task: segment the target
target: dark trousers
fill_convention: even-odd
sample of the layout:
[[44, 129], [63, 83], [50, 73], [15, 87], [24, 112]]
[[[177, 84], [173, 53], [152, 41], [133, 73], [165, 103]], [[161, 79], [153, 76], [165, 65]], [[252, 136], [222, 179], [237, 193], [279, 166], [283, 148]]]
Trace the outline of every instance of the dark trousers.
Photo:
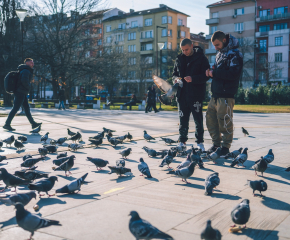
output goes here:
[[145, 109], [145, 112], [148, 112], [151, 107], [153, 108], [155, 112], [159, 112], [158, 111], [156, 107], [156, 103], [147, 103], [147, 105]]
[[59, 107], [58, 109], [62, 109], [61, 108], [65, 109], [64, 101], [60, 100]]
[[188, 103], [185, 99], [181, 99], [178, 101], [179, 115], [180, 119], [179, 134], [179, 141], [181, 142], [185, 142], [188, 140], [188, 136], [189, 122], [190, 114], [192, 113], [195, 124], [196, 132], [195, 130], [196, 143], [203, 143], [204, 141], [204, 137], [203, 116], [202, 109], [203, 99], [201, 98], [199, 99], [195, 99], [192, 103]]
[[35, 124], [35, 122], [31, 114], [30, 109], [28, 102], [28, 100], [27, 95], [26, 95], [22, 93], [16, 92], [14, 95], [14, 100], [13, 107], [10, 113], [9, 114], [7, 119], [5, 125], [10, 125], [14, 117], [20, 108], [22, 104], [22, 108], [23, 107], [28, 120], [29, 120], [30, 124]]
[[136, 104], [136, 102], [134, 101], [130, 101], [126, 103], [122, 106], [129, 106], [130, 111], [131, 110], [133, 105], [134, 107]]

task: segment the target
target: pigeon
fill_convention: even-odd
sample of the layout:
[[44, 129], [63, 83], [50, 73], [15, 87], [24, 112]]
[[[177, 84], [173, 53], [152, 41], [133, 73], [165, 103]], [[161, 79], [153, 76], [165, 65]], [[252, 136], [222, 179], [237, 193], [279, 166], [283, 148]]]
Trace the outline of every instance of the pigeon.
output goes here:
[[14, 135], [11, 135], [10, 137], [2, 141], [5, 143], [6, 143], [6, 148], [8, 144], [9, 145], [10, 145], [11, 148], [11, 145], [14, 141], [15, 140]]
[[253, 189], [253, 195], [255, 198], [255, 192], [256, 190], [259, 191], [261, 196], [263, 196], [261, 192], [264, 191], [268, 190], [267, 189], [267, 183], [265, 181], [261, 180], [251, 181], [252, 180], [247, 180], [248, 185]]
[[47, 148], [38, 148], [38, 151], [41, 156], [44, 156], [48, 154], [48, 152]]
[[125, 160], [116, 160], [116, 166], [119, 167], [125, 167]]
[[106, 167], [107, 164], [109, 164], [109, 161], [108, 161], [98, 158], [87, 157], [87, 160], [93, 163], [97, 168], [97, 170], [102, 170], [103, 167]]
[[1, 156], [0, 154], [0, 162], [2, 162], [2, 161], [7, 159], [7, 157], [5, 156]]
[[263, 159], [266, 160], [267, 164], [268, 164], [272, 163], [274, 159], [274, 155], [272, 151], [272, 149], [270, 149], [267, 155], [264, 156]]
[[111, 137], [108, 135], [107, 134], [107, 138], [110, 144], [111, 143], [115, 148], [116, 146], [117, 145], [122, 143], [123, 142], [115, 138]]
[[14, 144], [14, 145], [17, 149], [18, 150], [22, 150], [20, 149], [24, 148], [24, 146], [22, 142], [15, 139]]
[[93, 144], [97, 147], [103, 143], [103, 138], [98, 138], [100, 139], [90, 139], [88, 140], [92, 143], [90, 144]]
[[149, 168], [147, 164], [147, 163], [144, 162], [143, 158], [140, 158], [139, 162], [140, 160], [140, 163], [138, 165], [138, 169], [142, 174], [141, 176], [145, 175], [146, 177], [151, 178], [152, 178]]
[[28, 170], [24, 169], [26, 170], [16, 171], [15, 171], [14, 175], [23, 179], [28, 180], [34, 181], [36, 179], [44, 178], [48, 178], [48, 174], [42, 173], [32, 170]]
[[51, 145], [55, 146], [57, 143], [57, 141], [53, 139], [50, 140], [50, 145]]
[[199, 166], [199, 168], [202, 168], [200, 169], [204, 168], [203, 161], [201, 159], [200, 155], [196, 152], [194, 147], [192, 145], [191, 153], [190, 157], [192, 162], [196, 162]]
[[172, 98], [177, 92], [179, 86], [182, 87], [183, 85], [181, 78], [175, 78], [177, 81], [173, 86], [166, 81], [154, 75], [153, 78], [154, 83], [155, 83], [160, 90], [166, 94], [159, 96], [159, 100], [164, 104], [166, 105], [170, 105]]
[[108, 167], [111, 171], [109, 174], [115, 173], [120, 176], [123, 174], [130, 172], [131, 172], [131, 169], [123, 167], [109, 166]]
[[128, 159], [127, 158], [131, 153], [132, 149], [130, 148], [128, 148], [124, 150], [118, 153], [121, 154], [122, 158]]
[[188, 167], [192, 162], [190, 155], [189, 156], [188, 154], [187, 159], [177, 166], [175, 170], [185, 168], [183, 167]]
[[30, 191], [26, 193], [24, 193], [12, 194], [4, 196], [0, 196], [0, 202], [8, 206], [16, 205], [16, 203], [22, 203], [24, 206], [28, 204], [32, 199], [32, 198], [36, 199], [36, 193], [34, 191]]
[[259, 173], [260, 171], [263, 177], [263, 172], [265, 172], [268, 167], [267, 164], [268, 164], [266, 160], [262, 157], [261, 158], [261, 159], [256, 162], [255, 165], [252, 166], [252, 167], [255, 171], [255, 175], [257, 175], [257, 170]]
[[40, 141], [46, 143], [47, 139], [48, 141], [48, 136], [49, 132], [46, 133], [46, 134], [42, 136]]
[[41, 160], [43, 160], [43, 157], [38, 157], [40, 158], [31, 158], [27, 159], [21, 163], [21, 167], [26, 167], [30, 168], [32, 167]]
[[69, 130], [71, 129], [67, 128], [68, 134], [69, 136], [73, 136], [77, 133], [75, 133]]
[[108, 136], [112, 137], [113, 135], [111, 131], [108, 131], [107, 136]]
[[60, 138], [55, 142], [60, 145], [61, 145], [68, 139], [65, 137], [61, 138]]
[[71, 158], [75, 159], [75, 155], [72, 155], [68, 157], [64, 157], [54, 160], [53, 159], [53, 164], [57, 165], [58, 166], [59, 166]]
[[29, 240], [31, 240], [33, 236], [35, 231], [41, 228], [48, 227], [54, 225], [60, 226], [62, 225], [58, 221], [45, 219], [37, 215], [32, 214], [28, 211], [24, 209], [24, 207], [21, 203], [17, 203], [15, 207], [16, 207], [16, 221], [19, 227], [20, 227], [25, 230], [30, 232], [31, 234]]
[[290, 167], [288, 167], [284, 170], [288, 172], [290, 171]]
[[82, 136], [78, 131], [75, 135], [71, 136], [72, 137], [67, 140], [72, 140], [75, 144], [77, 140], [79, 142], [80, 142], [82, 137]]
[[75, 152], [76, 151], [79, 149], [83, 148], [83, 145], [81, 144], [72, 143], [74, 144], [69, 144], [68, 147], [69, 149]]
[[144, 130], [144, 139], [150, 142], [150, 140], [154, 140], [156, 139], [152, 137], [148, 134], [147, 133], [147, 132], [148, 131]]
[[211, 174], [205, 179], [205, 195], [211, 195], [213, 191], [213, 188], [216, 188], [220, 183], [219, 173], [215, 172]]
[[242, 126], [242, 131], [245, 137], [247, 136], [245, 135], [249, 135], [248, 131], [244, 128]]
[[149, 157], [156, 157], [157, 156], [157, 152], [153, 149], [149, 148], [145, 146], [141, 149], [144, 149], [147, 153]]
[[17, 191], [16, 187], [20, 185], [26, 185], [30, 183], [30, 181], [22, 179], [11, 174], [7, 172], [8, 171], [4, 168], [0, 168], [1, 176], [2, 174], [2, 179], [5, 184], [5, 188], [2, 190], [0, 192], [2, 192], [9, 187], [13, 187], [15, 188], [15, 192]]
[[67, 152], [63, 153], [61, 153], [57, 155], [57, 159], [64, 157], [68, 156], [67, 155]]
[[208, 220], [207, 223], [206, 228], [202, 231], [201, 235], [201, 239], [210, 240], [221, 240], [222, 235], [221, 234], [219, 230], [212, 228], [211, 224], [211, 220]]
[[247, 199], [245, 199], [233, 209], [231, 213], [231, 217], [233, 222], [235, 223], [232, 227], [233, 227], [237, 226], [235, 224], [236, 224], [243, 225], [244, 223], [244, 228], [246, 227], [246, 223], [247, 223], [250, 217], [250, 213], [249, 200]]
[[55, 181], [58, 181], [58, 178], [55, 176], [51, 176], [51, 177], [43, 179], [40, 180], [34, 183], [30, 183], [28, 186], [28, 187], [30, 190], [34, 190], [38, 192], [39, 196], [44, 196], [39, 193], [41, 192], [45, 192], [49, 197], [54, 195], [49, 195], [48, 192], [49, 191], [54, 187]]
[[75, 193], [75, 191], [78, 191], [79, 193], [82, 184], [83, 184], [86, 177], [87, 177], [88, 173], [87, 173], [81, 177], [77, 179], [72, 181], [68, 184], [63, 187], [56, 190], [56, 193], [66, 193], [70, 194], [71, 193]]
[[[163, 158], [167, 155], [169, 150], [167, 149], [163, 150], [161, 150], [157, 152], [157, 156], [161, 156], [159, 157]], [[170, 149], [173, 157], [176, 157], [177, 153], [177, 148], [175, 147], [171, 147]]]
[[28, 154], [27, 154], [23, 156], [23, 161], [25, 161], [27, 159], [32, 158], [32, 155]]
[[243, 149], [243, 148], [238, 149], [240, 150], [234, 150], [234, 151], [229, 153], [224, 156], [225, 159], [229, 159], [230, 158], [235, 159], [240, 153], [241, 155], [241, 153]]
[[57, 152], [57, 147], [52, 145], [48, 145], [43, 147], [47, 149], [49, 153], [53, 153]]
[[41, 130], [41, 125], [39, 125], [39, 126], [30, 131], [30, 133], [36, 134], [40, 132]]
[[196, 165], [196, 162], [191, 162], [189, 166], [174, 170], [175, 171], [169, 171], [168, 174], [173, 174], [183, 179], [181, 180], [183, 181], [187, 184], [189, 183], [186, 179], [192, 176], [193, 173]]
[[105, 131], [103, 131], [97, 135], [93, 137], [88, 138], [90, 139], [92, 139], [99, 140], [100, 138], [104, 138]]
[[220, 147], [216, 149], [216, 151], [207, 156], [208, 160], [210, 160], [214, 162], [214, 164], [216, 164], [216, 160], [221, 156], [221, 148]]
[[112, 132], [117, 132], [114, 130], [108, 129], [104, 127], [103, 128], [103, 129], [105, 133]]
[[162, 167], [166, 165], [169, 167], [167, 168], [172, 168], [168, 166], [172, 163], [173, 159], [173, 157], [170, 149], [168, 152], [168, 153], [162, 161], [160, 165], [158, 166], [161, 167]]
[[243, 167], [245, 167], [244, 164], [245, 161], [247, 160], [248, 156], [247, 152], [248, 148], [245, 148], [242, 153], [237, 156], [231, 164], [230, 166], [233, 167], [236, 165], [242, 164]]
[[0, 151], [3, 146], [3, 142], [0, 138]]
[[128, 131], [127, 138], [130, 142], [133, 138], [133, 137]]
[[114, 137], [119, 140], [123, 143], [123, 142], [127, 137], [127, 135], [122, 135], [124, 136]]
[[173, 238], [169, 235], [161, 231], [155, 227], [145, 220], [141, 219], [139, 215], [136, 211], [131, 211], [129, 215], [131, 216], [131, 218], [129, 222], [129, 229], [130, 231], [136, 239], [144, 239], [148, 240], [153, 239], [160, 239], [173, 240]]
[[175, 141], [169, 138], [165, 138], [161, 137], [162, 140], [167, 144], [177, 143], [177, 141]]
[[25, 136], [18, 136], [18, 140], [22, 142], [22, 143], [27, 141], [27, 137]]
[[185, 144], [181, 143], [179, 144], [175, 147], [170, 148], [173, 149], [179, 153], [181, 153], [185, 152], [187, 148]]
[[56, 168], [52, 170], [57, 171], [65, 171], [65, 174], [67, 176], [69, 176], [69, 173], [68, 175], [66, 174], [68, 171], [71, 175], [72, 173], [70, 171], [71, 169], [74, 165], [74, 158], [69, 158], [69, 159]]

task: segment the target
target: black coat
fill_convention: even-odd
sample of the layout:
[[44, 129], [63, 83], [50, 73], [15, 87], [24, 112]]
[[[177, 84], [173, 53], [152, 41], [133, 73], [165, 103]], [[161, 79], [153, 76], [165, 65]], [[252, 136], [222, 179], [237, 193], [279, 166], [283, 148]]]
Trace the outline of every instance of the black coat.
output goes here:
[[[187, 65], [186, 60], [187, 56], [183, 54], [178, 55], [175, 62], [173, 74], [173, 77], [181, 77], [183, 82], [183, 88], [178, 87], [177, 96], [178, 101], [181, 95], [185, 95], [186, 99], [191, 102], [198, 98], [198, 99], [202, 98], [203, 99], [205, 95], [206, 89], [206, 83], [209, 79], [205, 74], [206, 70], [210, 67], [208, 60], [204, 54], [202, 48], [197, 46], [193, 47], [194, 52], [192, 56], [192, 60]], [[192, 82], [188, 83], [182, 78], [187, 76], [191, 76]]]
[[17, 83], [16, 92], [18, 92], [22, 93], [26, 95], [30, 92], [30, 83], [33, 77], [33, 69], [29, 67], [29, 66], [25, 64], [22, 64], [18, 66], [18, 69], [20, 74], [19, 79]]
[[154, 88], [153, 91], [150, 87], [147, 92], [147, 103], [150, 104], [155, 104], [156, 102], [156, 93]]
[[65, 101], [66, 100], [65, 95], [65, 90], [61, 89], [60, 91], [59, 89], [59, 100], [61, 101]]

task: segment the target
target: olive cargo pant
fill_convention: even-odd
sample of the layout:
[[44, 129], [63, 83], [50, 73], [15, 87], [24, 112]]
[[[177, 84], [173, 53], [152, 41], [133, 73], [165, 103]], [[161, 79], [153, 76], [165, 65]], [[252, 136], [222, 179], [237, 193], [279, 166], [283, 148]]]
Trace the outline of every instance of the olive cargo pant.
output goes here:
[[230, 149], [233, 138], [233, 109], [235, 102], [235, 98], [211, 98], [208, 107], [206, 114], [206, 124], [213, 143], [216, 146], [222, 146]]

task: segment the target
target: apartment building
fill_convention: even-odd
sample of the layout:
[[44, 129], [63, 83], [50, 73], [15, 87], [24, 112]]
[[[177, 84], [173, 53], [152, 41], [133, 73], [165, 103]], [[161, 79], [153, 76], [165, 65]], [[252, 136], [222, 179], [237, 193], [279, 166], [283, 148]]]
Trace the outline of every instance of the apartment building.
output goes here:
[[[128, 62], [128, 80], [132, 81], [138, 81], [142, 76], [146, 78], [146, 81], [152, 81], [152, 74], [157, 74], [165, 78], [168, 76], [168, 69], [167, 64], [170, 59], [171, 52], [178, 49], [181, 40], [185, 38], [190, 38], [190, 32], [187, 26], [187, 19], [188, 15], [171, 8], [161, 3], [158, 8], [143, 10], [138, 12], [131, 9], [130, 12], [126, 13], [118, 9], [114, 9], [108, 14], [104, 13], [103, 24], [103, 37], [104, 47], [109, 46], [116, 49], [119, 52], [123, 52], [130, 55]], [[139, 64], [141, 66], [134, 69], [129, 67]], [[163, 52], [159, 52], [161, 48]]]
[[208, 43], [209, 43], [206, 39], [203, 32], [197, 34], [191, 33], [190, 34], [190, 39], [192, 42], [194, 46], [198, 46], [202, 48], [205, 52], [205, 49], [208, 49]]
[[290, 4], [289, 0], [257, 0], [256, 23], [256, 79], [256, 84], [264, 84], [269, 81], [275, 83], [290, 84], [290, 79], [289, 60], [290, 54], [289, 50], [290, 18], [290, 14], [288, 9]]
[[243, 87], [252, 87], [254, 83], [255, 77], [255, 50], [254, 46], [255, 42], [255, 0], [223, 0], [207, 6], [209, 9], [209, 19], [206, 19], [206, 23], [209, 27], [209, 35], [206, 35], [206, 39], [208, 40], [209, 44], [209, 48], [205, 50], [205, 52], [209, 60], [211, 66], [214, 64], [215, 60], [216, 51], [210, 40], [212, 35], [215, 31], [220, 30], [226, 33], [230, 34], [238, 39], [240, 44], [240, 50], [244, 56], [244, 66], [241, 83]]

